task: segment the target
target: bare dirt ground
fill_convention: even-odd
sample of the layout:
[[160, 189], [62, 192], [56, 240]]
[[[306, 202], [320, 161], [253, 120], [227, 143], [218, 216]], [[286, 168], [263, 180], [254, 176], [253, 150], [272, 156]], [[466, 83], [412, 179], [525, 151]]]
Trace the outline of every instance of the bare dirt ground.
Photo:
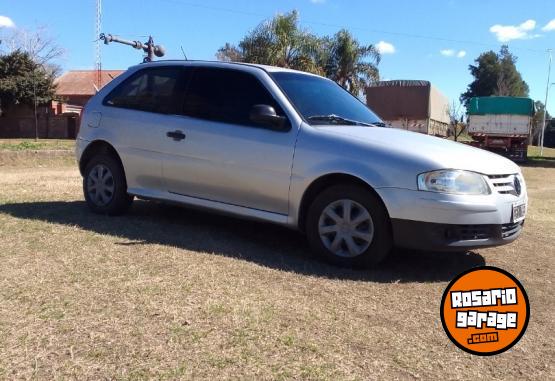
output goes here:
[[[555, 379], [554, 364], [555, 352], [553, 278], [555, 223], [555, 168], [540, 164], [523, 169], [529, 188], [530, 208], [523, 237], [509, 246], [462, 254], [439, 254], [398, 251], [380, 268], [369, 271], [342, 270], [322, 263], [311, 256], [302, 236], [282, 228], [145, 202], [137, 201], [128, 215], [115, 218], [92, 215], [82, 200], [80, 176], [72, 161], [55, 158], [45, 162], [13, 160], [0, 166], [0, 379], [110, 379], [125, 380], [156, 379], [477, 379]], [[531, 304], [531, 320], [522, 341], [506, 353], [492, 357], [475, 357], [454, 347], [442, 330], [439, 314], [441, 295], [449, 280], [466, 269], [485, 264], [501, 267], [514, 274], [526, 288]]]

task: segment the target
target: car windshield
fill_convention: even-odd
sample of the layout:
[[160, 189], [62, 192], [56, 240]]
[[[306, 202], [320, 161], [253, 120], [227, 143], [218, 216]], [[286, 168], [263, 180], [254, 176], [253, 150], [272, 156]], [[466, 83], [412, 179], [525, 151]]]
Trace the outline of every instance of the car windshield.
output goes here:
[[349, 125], [372, 126], [386, 126], [381, 119], [359, 100], [334, 82], [320, 77], [300, 73], [282, 72], [269, 73], [282, 89], [307, 122], [313, 125]]

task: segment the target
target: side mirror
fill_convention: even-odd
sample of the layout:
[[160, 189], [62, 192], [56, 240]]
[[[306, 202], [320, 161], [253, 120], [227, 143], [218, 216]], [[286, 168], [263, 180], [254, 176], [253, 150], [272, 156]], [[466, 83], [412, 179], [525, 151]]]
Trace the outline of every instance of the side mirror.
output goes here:
[[269, 127], [275, 130], [282, 131], [287, 131], [290, 127], [289, 121], [286, 117], [282, 116], [278, 116], [275, 110], [272, 106], [261, 104], [253, 106], [250, 112], [250, 120], [255, 123]]

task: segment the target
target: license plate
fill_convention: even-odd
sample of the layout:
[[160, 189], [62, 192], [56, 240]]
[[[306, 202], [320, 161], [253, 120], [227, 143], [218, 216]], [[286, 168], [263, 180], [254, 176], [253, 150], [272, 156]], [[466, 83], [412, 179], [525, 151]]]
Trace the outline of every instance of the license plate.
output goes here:
[[526, 204], [524, 203], [516, 203], [511, 207], [513, 208], [512, 213], [512, 222], [515, 223], [524, 220], [526, 212]]

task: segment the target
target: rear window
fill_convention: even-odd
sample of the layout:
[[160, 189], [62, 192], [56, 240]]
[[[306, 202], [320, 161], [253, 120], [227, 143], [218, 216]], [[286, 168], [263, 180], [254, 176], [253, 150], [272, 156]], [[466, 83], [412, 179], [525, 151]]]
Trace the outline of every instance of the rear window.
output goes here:
[[130, 77], [113, 90], [104, 100], [104, 104], [111, 106], [138, 110], [166, 114], [173, 114], [178, 112], [184, 95], [184, 88], [183, 84], [185, 76], [185, 72], [184, 68], [176, 67], [162, 67], [141, 70]]

